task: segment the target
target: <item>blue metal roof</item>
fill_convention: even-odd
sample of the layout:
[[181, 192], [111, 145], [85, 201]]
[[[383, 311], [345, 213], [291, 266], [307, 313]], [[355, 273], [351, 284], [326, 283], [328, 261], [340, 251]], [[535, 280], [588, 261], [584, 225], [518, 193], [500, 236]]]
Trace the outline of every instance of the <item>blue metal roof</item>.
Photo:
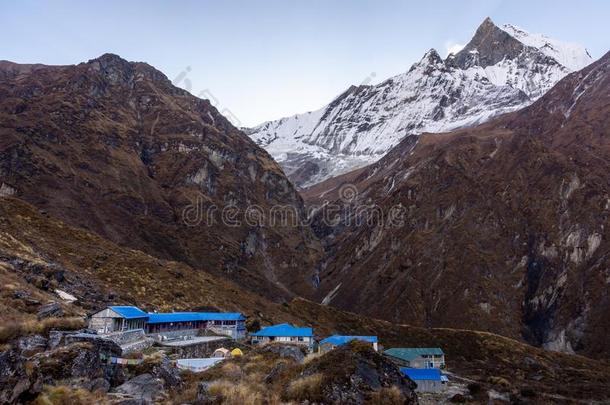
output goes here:
[[385, 351], [384, 350], [384, 354], [403, 360], [407, 361], [411, 361], [420, 356], [425, 355], [434, 355], [439, 356], [444, 354], [441, 348], [392, 348]]
[[228, 313], [206, 312], [176, 312], [174, 313], [148, 313], [149, 318], [148, 323], [165, 323], [178, 322], [201, 321], [232, 321], [245, 320], [245, 317], [240, 313]]
[[378, 341], [377, 336], [353, 336], [337, 335], [333, 335], [326, 338], [321, 341], [320, 340], [320, 344], [331, 344], [336, 346], [345, 344], [353, 340], [357, 340], [370, 343], [377, 343]]
[[414, 381], [422, 380], [435, 381], [442, 381], [444, 377], [439, 369], [435, 368], [422, 369], [410, 368], [400, 368], [400, 370], [403, 374], [409, 378]]
[[282, 324], [278, 324], [263, 328], [255, 333], [251, 334], [251, 336], [268, 337], [274, 337], [278, 336], [287, 337], [313, 337], [313, 329], [309, 327], [296, 327], [287, 323]]
[[134, 306], [110, 306], [109, 308], [123, 317], [123, 318], [128, 319], [147, 318], [148, 314], [140, 309]]

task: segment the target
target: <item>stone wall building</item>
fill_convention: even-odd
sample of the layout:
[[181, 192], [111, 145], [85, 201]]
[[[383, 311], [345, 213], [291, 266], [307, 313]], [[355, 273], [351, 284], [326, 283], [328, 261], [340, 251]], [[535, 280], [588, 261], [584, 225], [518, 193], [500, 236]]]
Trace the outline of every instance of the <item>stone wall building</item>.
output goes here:
[[246, 334], [245, 322], [246, 318], [239, 313], [189, 312], [161, 313], [148, 313], [134, 306], [110, 306], [90, 316], [89, 328], [102, 335], [120, 332], [126, 332], [141, 329], [146, 335], [158, 340], [182, 339], [198, 335], [201, 330], [238, 339], [245, 338]]

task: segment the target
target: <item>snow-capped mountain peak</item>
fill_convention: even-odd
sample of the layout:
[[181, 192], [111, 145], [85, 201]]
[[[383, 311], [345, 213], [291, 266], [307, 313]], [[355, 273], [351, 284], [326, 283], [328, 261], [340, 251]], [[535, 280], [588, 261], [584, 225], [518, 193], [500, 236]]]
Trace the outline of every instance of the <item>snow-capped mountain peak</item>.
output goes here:
[[536, 34], [530, 33], [521, 28], [511, 24], [505, 24], [500, 28], [525, 45], [536, 48], [546, 55], [553, 58], [568, 69], [575, 71], [583, 68], [592, 62], [592, 58], [586, 48], [578, 44], [559, 41], [548, 37], [542, 34]]
[[497, 115], [524, 107], [537, 99], [567, 74], [592, 62], [585, 48], [551, 39], [539, 34], [531, 34], [512, 25], [499, 27], [488, 17], [478, 28], [470, 42], [459, 52], [443, 60], [435, 49], [431, 49], [407, 71], [374, 86], [352, 86], [327, 105], [316, 111], [267, 122], [247, 131], [254, 140], [268, 151], [283, 167], [288, 176], [299, 186], [304, 187], [376, 161], [407, 135], [415, 135], [425, 132], [442, 132], [483, 122]]

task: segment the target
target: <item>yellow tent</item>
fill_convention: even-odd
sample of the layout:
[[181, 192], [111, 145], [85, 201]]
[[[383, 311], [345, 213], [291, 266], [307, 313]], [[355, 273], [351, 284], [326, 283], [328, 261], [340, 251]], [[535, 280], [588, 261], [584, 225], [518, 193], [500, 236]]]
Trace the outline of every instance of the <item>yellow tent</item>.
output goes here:
[[240, 348], [235, 348], [231, 351], [231, 355], [234, 356], [242, 356], [243, 354], [243, 353]]

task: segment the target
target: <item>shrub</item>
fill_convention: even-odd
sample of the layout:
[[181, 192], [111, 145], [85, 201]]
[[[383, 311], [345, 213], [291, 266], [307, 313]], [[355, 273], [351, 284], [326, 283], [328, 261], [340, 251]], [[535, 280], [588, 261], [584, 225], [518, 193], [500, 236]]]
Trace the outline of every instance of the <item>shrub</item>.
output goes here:
[[210, 395], [220, 397], [222, 404], [233, 405], [256, 405], [263, 404], [263, 398], [260, 392], [256, 388], [244, 383], [236, 383], [224, 380], [221, 380], [211, 383], [208, 390]]
[[240, 367], [236, 364], [232, 362], [227, 362], [221, 366], [221, 370], [223, 375], [227, 378], [231, 379], [232, 380], [240, 380], [243, 375], [243, 373]]
[[406, 399], [398, 387], [394, 386], [389, 387], [384, 387], [372, 393], [370, 404], [388, 405], [399, 405], [404, 404]]
[[73, 388], [65, 386], [45, 386], [42, 393], [38, 396], [34, 402], [37, 405], [79, 405], [102, 404], [108, 404], [109, 402], [105, 397], [98, 394], [94, 394], [81, 388]]
[[489, 377], [489, 382], [494, 385], [505, 387], [509, 387], [510, 385], [509, 381], [502, 377], [492, 376], [493, 377]]
[[259, 319], [257, 318], [251, 318], [246, 321], [246, 328], [249, 333], [256, 332], [261, 329], [261, 324]]
[[286, 392], [288, 398], [301, 401], [305, 400], [314, 401], [318, 401], [322, 399], [322, 389], [323, 375], [318, 373], [314, 374], [297, 379], [289, 383]]
[[479, 393], [480, 392], [482, 388], [480, 384], [475, 382], [471, 383], [469, 383], [467, 387], [471, 395], [475, 395]]
[[15, 322], [9, 322], [0, 328], [0, 342], [4, 344], [9, 342], [23, 335], [23, 328], [21, 323]]

